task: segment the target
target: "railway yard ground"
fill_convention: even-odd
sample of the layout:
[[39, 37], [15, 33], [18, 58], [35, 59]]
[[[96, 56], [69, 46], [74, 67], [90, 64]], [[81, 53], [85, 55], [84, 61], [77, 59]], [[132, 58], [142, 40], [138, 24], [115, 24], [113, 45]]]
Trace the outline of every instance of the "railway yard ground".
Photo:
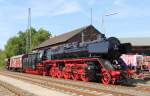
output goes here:
[[1, 70], [0, 73], [0, 96], [150, 96], [150, 76], [148, 75], [147, 77], [139, 79], [132, 80], [128, 83], [130, 83], [130, 85], [104, 85], [100, 83], [89, 82], [77, 81], [54, 78], [51, 78], [47, 76], [34, 75], [28, 74], [23, 73], [11, 72], [5, 70]]

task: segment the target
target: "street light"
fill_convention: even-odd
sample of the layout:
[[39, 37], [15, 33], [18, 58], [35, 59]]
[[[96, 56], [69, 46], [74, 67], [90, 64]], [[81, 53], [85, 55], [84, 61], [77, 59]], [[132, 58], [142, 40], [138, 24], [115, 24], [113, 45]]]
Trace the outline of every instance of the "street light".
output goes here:
[[106, 29], [105, 31], [104, 22], [104, 18], [105, 16], [109, 16], [119, 14], [119, 12], [115, 12], [115, 13], [106, 14], [102, 15], [102, 23], [101, 28], [102, 26], [102, 32], [105, 33]]

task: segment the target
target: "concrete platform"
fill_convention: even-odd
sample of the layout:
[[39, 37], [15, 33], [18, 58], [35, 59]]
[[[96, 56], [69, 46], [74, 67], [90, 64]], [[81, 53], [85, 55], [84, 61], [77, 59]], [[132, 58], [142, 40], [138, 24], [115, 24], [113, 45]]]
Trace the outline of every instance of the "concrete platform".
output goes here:
[[42, 86], [35, 85], [28, 82], [26, 82], [19, 80], [9, 77], [1, 75], [0, 76], [0, 81], [7, 82], [7, 83], [17, 87], [21, 89], [29, 92], [38, 96], [70, 96], [70, 95], [56, 91], [41, 87]]

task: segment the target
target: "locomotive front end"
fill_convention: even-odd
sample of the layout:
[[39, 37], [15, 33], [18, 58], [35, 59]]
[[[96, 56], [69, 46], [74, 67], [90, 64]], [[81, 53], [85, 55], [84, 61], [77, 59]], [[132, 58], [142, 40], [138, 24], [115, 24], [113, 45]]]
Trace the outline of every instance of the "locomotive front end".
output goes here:
[[132, 74], [133, 76], [133, 72], [127, 67], [127, 65], [122, 62], [123, 63], [119, 62], [119, 65], [116, 65], [120, 67], [116, 68], [118, 67], [113, 68], [116, 70], [111, 70], [110, 72], [112, 79], [112, 84], [120, 84], [127, 83], [130, 78], [131, 80], [130, 76], [131, 77]]
[[132, 75], [131, 69], [130, 71], [127, 66], [121, 58], [120, 59], [121, 54], [123, 54], [128, 53], [131, 49], [131, 44], [129, 43], [120, 43], [120, 42], [117, 38], [113, 37], [111, 37], [107, 39], [108, 44], [107, 48], [108, 50], [107, 54], [105, 54], [103, 58], [104, 60], [103, 64], [104, 70], [102, 73], [103, 73], [103, 76], [102, 81], [104, 84], [108, 84], [110, 83], [115, 84], [127, 82], [130, 77], [130, 75]]

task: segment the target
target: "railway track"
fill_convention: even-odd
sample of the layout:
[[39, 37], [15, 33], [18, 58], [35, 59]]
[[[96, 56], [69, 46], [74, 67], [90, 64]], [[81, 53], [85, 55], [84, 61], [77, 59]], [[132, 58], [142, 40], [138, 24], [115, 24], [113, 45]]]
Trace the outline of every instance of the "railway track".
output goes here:
[[65, 83], [59, 82], [57, 81], [55, 82], [51, 80], [49, 80], [38, 78], [28, 74], [24, 74], [11, 72], [0, 72], [1, 75], [3, 75], [18, 79], [23, 80], [28, 82], [32, 82], [33, 83], [44, 87], [49, 88], [53, 90], [56, 90], [64, 92], [73, 96], [97, 96], [101, 95], [101, 96], [105, 95], [110, 96], [129, 96], [131, 95], [119, 93], [115, 92], [102, 90], [94, 88], [85, 87], [80, 85], [76, 85]]
[[[7, 95], [5, 96], [34, 96], [34, 94], [32, 94], [23, 90], [20, 89], [14, 86], [2, 81], [0, 81], [0, 88], [4, 89], [3, 90], [3, 94], [2, 95], [0, 91], [0, 96], [3, 96]], [[4, 94], [5, 94], [5, 95], [4, 95]]]
[[106, 86], [102, 84], [96, 83], [76, 81], [75, 80], [72, 84], [72, 80], [68, 80], [52, 78], [35, 75], [20, 73], [11, 72], [5, 71], [5, 73], [0, 72], [0, 74], [6, 75], [14, 78], [21, 79], [27, 81], [29, 81], [33, 83], [39, 84], [45, 87], [49, 86], [53, 86], [53, 88], [61, 90], [65, 89], [65, 91], [72, 93], [74, 93], [80, 95], [85, 95], [86, 93], [86, 96], [95, 96], [105, 94], [103, 93], [108, 94], [116, 96], [129, 96], [133, 95], [138, 96], [149, 96], [150, 92], [150, 90], [146, 90], [149, 89], [150, 89], [150, 87], [141, 86], [131, 87], [122, 86], [118, 85], [116, 86], [112, 85]]

